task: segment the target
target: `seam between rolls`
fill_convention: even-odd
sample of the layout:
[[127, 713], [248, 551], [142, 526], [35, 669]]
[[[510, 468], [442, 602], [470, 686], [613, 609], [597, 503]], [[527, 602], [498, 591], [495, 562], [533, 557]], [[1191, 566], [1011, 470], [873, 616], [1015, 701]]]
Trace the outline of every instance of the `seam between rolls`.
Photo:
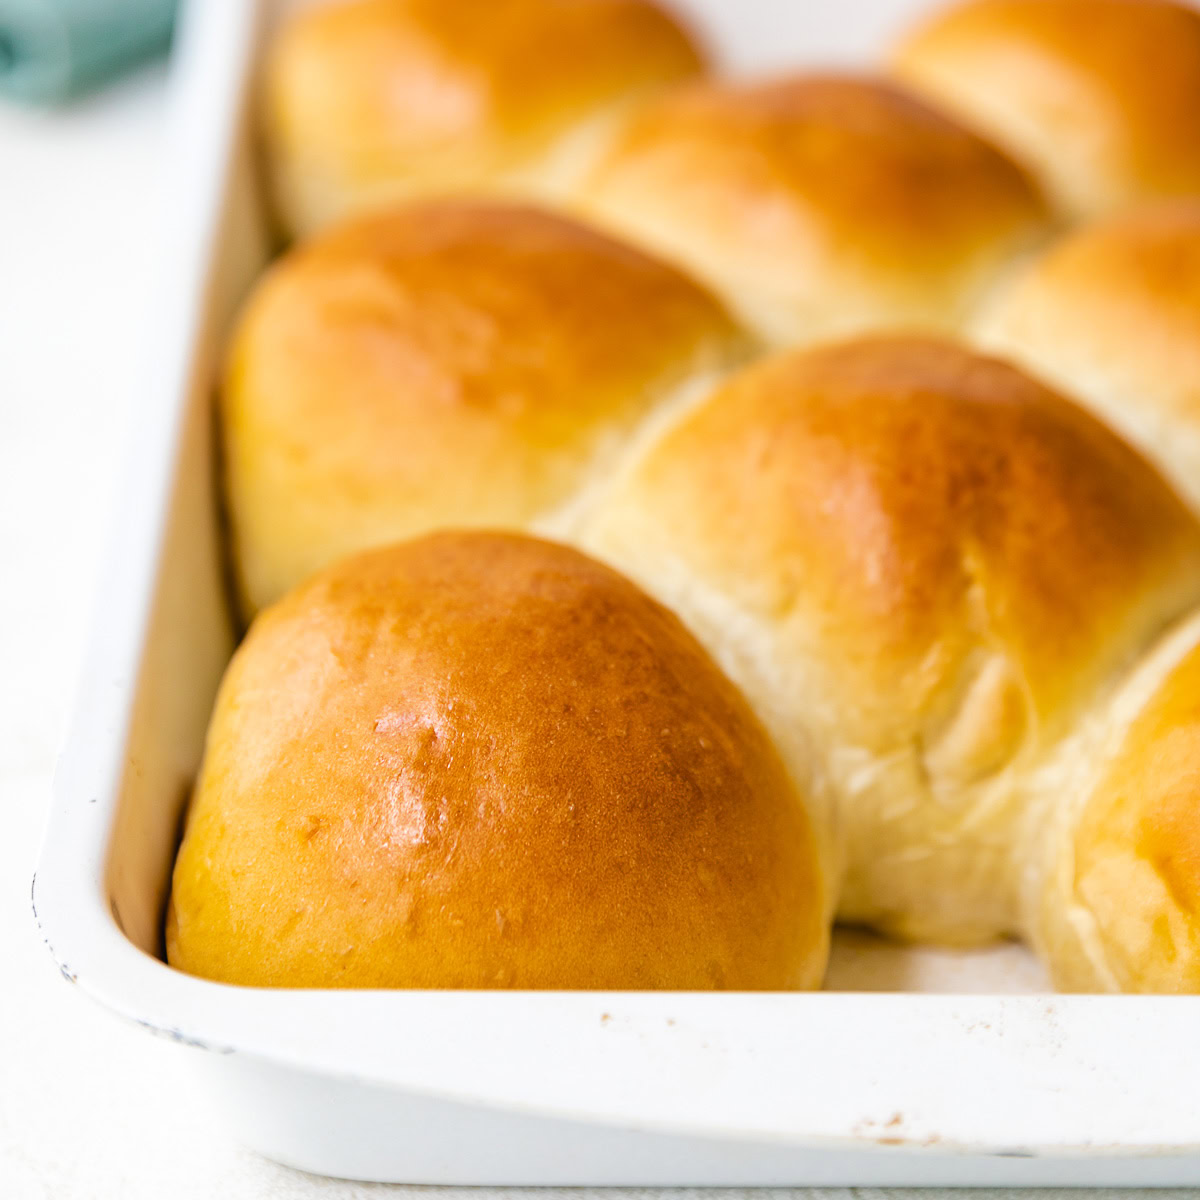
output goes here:
[[746, 359], [740, 356], [720, 364], [702, 364], [681, 381], [673, 381], [658, 388], [658, 398], [628, 433], [611, 433], [592, 454], [582, 482], [565, 501], [542, 511], [529, 522], [529, 529], [535, 534], [579, 545], [582, 530], [591, 517], [633, 472], [647, 454], [708, 399]]

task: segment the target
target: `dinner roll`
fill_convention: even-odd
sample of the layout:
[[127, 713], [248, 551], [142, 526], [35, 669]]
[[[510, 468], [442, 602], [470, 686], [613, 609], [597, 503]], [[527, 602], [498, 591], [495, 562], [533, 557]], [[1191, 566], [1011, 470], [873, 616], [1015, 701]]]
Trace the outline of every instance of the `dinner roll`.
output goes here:
[[716, 289], [747, 322], [770, 341], [793, 344], [885, 326], [949, 329], [958, 326], [1012, 264], [1047, 234], [1047, 215], [1042, 198], [1024, 173], [992, 146], [894, 86], [868, 78], [822, 75], [755, 83], [710, 83], [675, 91], [640, 111], [581, 187], [580, 204], [589, 215], [691, 270]]
[[1192, 5], [1165, 0], [967, 0], [938, 14], [903, 41], [895, 54], [894, 69], [899, 78], [992, 137], [1036, 173], [1060, 208], [1073, 218], [1103, 214], [1144, 198], [1200, 193], [1200, 14]]
[[175, 872], [167, 922], [167, 954], [173, 966], [218, 981], [259, 986], [649, 989], [788, 989], [819, 984], [827, 947], [825, 884], [801, 795], [749, 706], [678, 620], [618, 574], [561, 545], [510, 535], [450, 532], [350, 558], [305, 583], [257, 620], [223, 679]]
[[714, 298], [684, 276], [633, 249], [564, 219], [537, 210], [484, 202], [427, 202], [356, 220], [300, 247], [268, 272], [249, 302], [234, 341], [221, 403], [226, 482], [235, 563], [243, 605], [249, 613], [276, 599], [308, 574], [349, 552], [447, 526], [556, 527], [589, 501], [591, 490], [656, 407], [683, 396], [747, 353], [749, 341]]
[[1195, 618], [1150, 659], [1118, 697], [1104, 721], [1084, 730], [1072, 745], [1065, 765], [1049, 774], [1045, 799], [1059, 832], [1030, 847], [1030, 864], [1036, 864], [1043, 846], [1051, 855], [1044, 886], [1033, 907], [1031, 931], [1059, 991], [1200, 993], [1200, 618]]
[[1200, 198], [1162, 202], [1095, 224], [1062, 241], [1020, 276], [980, 321], [979, 340], [1074, 393], [1142, 449], [1163, 468], [1184, 496], [1200, 511]]
[[703, 55], [690, 35], [653, 0], [351, 0], [304, 10], [288, 22], [268, 56], [265, 84], [265, 140], [279, 215], [288, 232], [303, 236], [343, 215], [405, 198], [482, 189], [503, 189], [542, 198], [559, 194], [589, 163], [631, 105], [661, 87], [702, 72]]
[[776, 357], [742, 371], [670, 429], [629, 468], [584, 530], [585, 546], [627, 572], [681, 615], [744, 691], [798, 767], [815, 751], [820, 763], [814, 795], [831, 794], [847, 858], [839, 915], [906, 936], [958, 943], [1019, 931], [1028, 774], [1175, 619], [1200, 602], [1200, 526], [1153, 468], [1087, 412], [1008, 365], [934, 338], [872, 337]]

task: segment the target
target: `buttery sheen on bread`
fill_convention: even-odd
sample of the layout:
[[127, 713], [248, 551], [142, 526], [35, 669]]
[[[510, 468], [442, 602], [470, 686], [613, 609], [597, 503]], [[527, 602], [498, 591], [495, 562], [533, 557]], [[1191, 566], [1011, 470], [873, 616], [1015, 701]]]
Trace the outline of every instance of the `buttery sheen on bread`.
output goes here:
[[1079, 398], [1156, 462], [1196, 510], [1200, 512], [1200, 197], [1149, 204], [1088, 226], [1057, 243], [1019, 275], [980, 319], [975, 333], [985, 346], [1012, 358]]
[[989, 143], [900, 88], [875, 78], [842, 75], [804, 75], [763, 82], [710, 82], [675, 90], [639, 111], [581, 186], [579, 203], [585, 213], [682, 266], [713, 287], [749, 325], [773, 342], [795, 344], [889, 326], [949, 331], [961, 325], [1016, 259], [1048, 236], [1048, 213], [1038, 189], [1019, 167]]
[[747, 355], [751, 342], [714, 298], [682, 274], [623, 243], [538, 209], [481, 201], [418, 203], [350, 222], [294, 250], [271, 269], [253, 293], [236, 332], [221, 399], [227, 497], [237, 578], [244, 609], [252, 613], [343, 554], [445, 527], [553, 528], [571, 506], [586, 506], [590, 487], [658, 405], [699, 386]]
[[186, 972], [225, 982], [262, 986], [651, 989], [790, 989], [819, 984], [827, 947], [826, 887], [802, 797], [749, 705], [677, 619], [618, 574], [566, 547], [513, 535], [445, 533], [348, 559], [304, 584], [257, 620], [223, 679], [175, 872], [167, 922], [167, 958]]
[[662, 87], [702, 72], [703, 54], [689, 34], [652, 0], [349, 0], [306, 9], [292, 18], [274, 44], [267, 62], [264, 99], [265, 140], [279, 215], [288, 233], [306, 235], [342, 216], [403, 199], [458, 192], [502, 190], [542, 198], [558, 195], [584, 170], [632, 104]]
[[846, 860], [838, 915], [914, 938], [961, 942], [1023, 932], [1027, 875], [1040, 857], [1044, 794], [1031, 780], [1173, 623], [1200, 604], [1200, 526], [1151, 466], [1090, 414], [1013, 368], [936, 339], [877, 337], [778, 356], [738, 373], [647, 450], [595, 514], [583, 542], [679, 612], [746, 694], [796, 766], [818, 756], [816, 795], [835, 816]]
[[991, 137], [1036, 173], [1064, 214], [1076, 219], [1111, 212], [1141, 200], [1200, 193], [1200, 13], [1192, 4], [1170, 0], [966, 0], [933, 15], [902, 42], [894, 55], [894, 72], [904, 82]]

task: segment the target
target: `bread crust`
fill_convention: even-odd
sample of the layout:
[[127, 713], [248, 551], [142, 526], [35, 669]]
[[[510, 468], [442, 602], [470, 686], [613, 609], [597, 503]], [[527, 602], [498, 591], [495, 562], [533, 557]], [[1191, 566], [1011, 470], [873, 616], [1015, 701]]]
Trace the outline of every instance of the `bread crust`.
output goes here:
[[714, 287], [757, 332], [776, 343], [799, 344], [886, 326], [946, 330], [959, 326], [1014, 260], [1041, 242], [1049, 233], [1048, 212], [1035, 184], [1000, 151], [912, 95], [878, 78], [814, 73], [755, 83], [711, 82], [676, 90], [640, 111], [580, 189], [583, 211], [683, 266]]
[[833, 794], [848, 856], [840, 913], [913, 937], [963, 941], [1019, 931], [1024, 773], [1054, 748], [1174, 621], [1200, 602], [1200, 526], [1152, 467], [1090, 414], [1012, 367], [935, 338], [876, 337], [777, 356], [739, 372], [655, 445], [597, 513], [584, 543], [683, 615], [768, 721], [783, 747], [817, 753]]
[[175, 873], [167, 925], [168, 961], [187, 972], [226, 982], [262, 986], [783, 989], [818, 985], [827, 951], [826, 887], [802, 796], [749, 706], [679, 621], [620, 575], [564, 546], [512, 534], [444, 533], [346, 560], [297, 589], [256, 621], [223, 680]]
[[1098, 216], [1142, 200], [1200, 192], [1200, 14], [1190, 5], [1167, 0], [967, 0], [932, 17], [901, 42], [892, 59], [897, 77], [991, 137], [1037, 174], [1060, 209], [1071, 218]]
[[1077, 397], [1156, 462], [1196, 511], [1200, 511], [1200, 197], [1155, 203], [1088, 225], [1057, 243], [1013, 280], [979, 321], [974, 334], [985, 347], [1009, 357]]
[[307, 235], [340, 217], [400, 200], [465, 191], [509, 191], [542, 198], [558, 194], [600, 148], [605, 130], [633, 103], [661, 87], [695, 76], [705, 70], [705, 54], [692, 34], [652, 0], [351, 0], [301, 11], [283, 29], [268, 55], [264, 93], [266, 143], [280, 216], [290, 233]]
[[221, 398], [227, 498], [243, 609], [252, 613], [343, 554], [445, 527], [527, 528], [575, 500], [645, 419], [678, 390], [717, 375], [747, 356], [753, 343], [709, 293], [674, 269], [580, 224], [536, 208], [486, 201], [441, 201], [414, 205], [351, 222], [290, 253], [267, 273], [248, 302], [234, 339]]

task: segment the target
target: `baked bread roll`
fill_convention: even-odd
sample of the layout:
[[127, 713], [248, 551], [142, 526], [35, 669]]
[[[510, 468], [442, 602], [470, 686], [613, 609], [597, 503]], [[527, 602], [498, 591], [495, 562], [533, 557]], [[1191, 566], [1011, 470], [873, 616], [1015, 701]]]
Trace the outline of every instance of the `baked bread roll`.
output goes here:
[[544, 199], [562, 193], [588, 164], [631, 106], [660, 87], [700, 74], [704, 58], [694, 39], [653, 0], [353, 0], [306, 9], [292, 18], [271, 48], [266, 67], [264, 106], [265, 142], [279, 216], [288, 233], [304, 236], [342, 216], [402, 199], [455, 192], [501, 189]]
[[817, 755], [817, 813], [833, 810], [846, 860], [838, 914], [910, 938], [962, 943], [1024, 930], [1023, 883], [1030, 859], [1031, 781], [1064, 739], [1073, 734], [1169, 625], [1200, 603], [1200, 526], [1154, 469], [1091, 415], [1013, 368], [940, 340], [886, 336], [782, 355], [742, 371], [669, 430], [626, 473], [582, 532], [585, 546], [629, 574], [684, 618], [750, 700], [797, 769]]
[[1046, 237], [1048, 214], [1035, 184], [998, 150], [913, 97], [880, 80], [816, 74], [762, 83], [710, 83], [674, 91], [639, 112], [581, 187], [580, 204], [587, 214], [684, 267], [716, 289], [746, 322], [768, 340], [792, 345], [891, 325], [946, 331], [961, 324], [1013, 262]]
[[1200, 197], [1157, 203], [1087, 227], [1053, 247], [1015, 280], [981, 319], [976, 333], [983, 345], [1011, 357], [1080, 398], [1156, 462], [1193, 506], [1200, 512]]
[[966, 0], [929, 19], [898, 46], [893, 63], [896, 76], [992, 138], [1035, 172], [1064, 214], [1077, 218], [1104, 214], [1143, 199], [1200, 193], [1200, 13], [1191, 5], [1168, 0]]
[[1047, 817], [1038, 823], [1049, 830], [1039, 844], [1031, 841], [1027, 881], [1031, 888], [1028, 931], [1058, 990], [1196, 994], [1200, 990], [1200, 620], [1194, 618], [1155, 652], [1107, 707], [1102, 718], [1084, 725], [1045, 775], [1035, 801]]
[[716, 300], [687, 278], [632, 248], [539, 210], [481, 202], [429, 202], [358, 220], [300, 247], [270, 270], [249, 301], [234, 340], [221, 402], [228, 507], [240, 594], [247, 613], [270, 603], [312, 572], [353, 551], [446, 527], [556, 528], [589, 498], [638, 429], [662, 406], [688, 395], [747, 354], [751, 343]]
[[214, 980], [259, 986], [649, 989], [787, 989], [819, 984], [827, 949], [826, 889], [801, 795], [752, 711], [680, 622], [621, 576], [565, 547], [514, 535], [441, 534], [346, 560], [304, 584], [256, 622], [223, 679], [175, 872], [167, 922], [167, 954], [174, 967]]

